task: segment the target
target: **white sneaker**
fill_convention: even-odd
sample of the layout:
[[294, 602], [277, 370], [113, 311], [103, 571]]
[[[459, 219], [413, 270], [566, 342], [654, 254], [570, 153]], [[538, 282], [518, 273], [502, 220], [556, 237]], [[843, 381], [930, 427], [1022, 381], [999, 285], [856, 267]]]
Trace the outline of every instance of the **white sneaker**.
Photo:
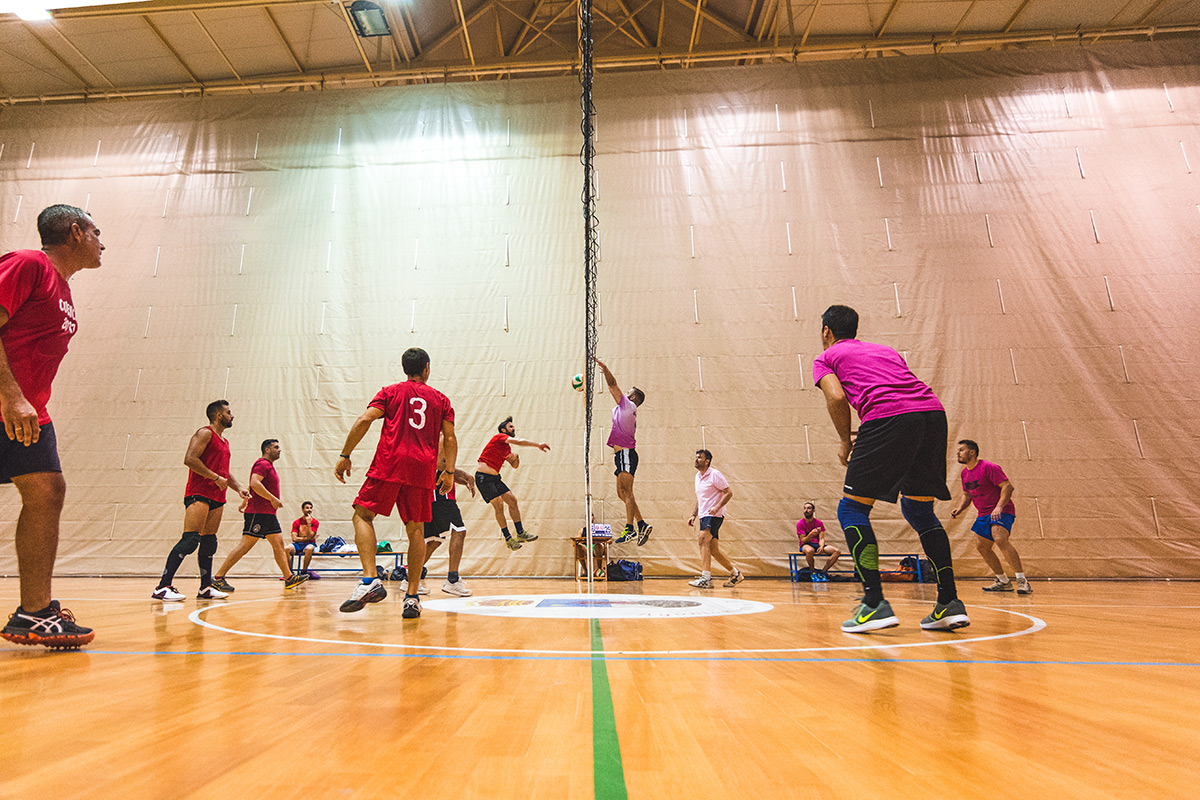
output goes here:
[[450, 594], [462, 597], [467, 597], [472, 595], [472, 591], [466, 587], [465, 583], [461, 578], [457, 581], [452, 583], [447, 580], [443, 585], [441, 591]]
[[185, 599], [185, 595], [179, 592], [172, 586], [167, 586], [155, 589], [152, 593], [152, 598], [168, 602], [180, 602]]
[[689, 585], [698, 588], [713, 588], [713, 583], [710, 577], [701, 576], [689, 582]]
[[[424, 583], [421, 583], [418, 588], [417, 595], [426, 595], [430, 594], [430, 591]], [[401, 581], [401, 592], [407, 595], [408, 585], [408, 581]]]
[[196, 596], [200, 599], [225, 599], [230, 595], [226, 592], [221, 591], [210, 585], [201, 589]]
[[1018, 595], [1027, 595], [1032, 593], [1033, 591], [1027, 579], [1020, 579], [1017, 583], [1016, 591]]

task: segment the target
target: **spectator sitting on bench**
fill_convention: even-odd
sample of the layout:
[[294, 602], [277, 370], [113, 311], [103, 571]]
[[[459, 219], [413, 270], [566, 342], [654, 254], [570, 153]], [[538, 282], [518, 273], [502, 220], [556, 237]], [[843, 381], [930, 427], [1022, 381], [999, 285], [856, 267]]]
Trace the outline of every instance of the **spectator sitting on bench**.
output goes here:
[[303, 555], [302, 571], [312, 578], [318, 578], [315, 572], [309, 568], [313, 554], [317, 548], [316, 538], [320, 522], [313, 515], [313, 503], [306, 500], [302, 505], [302, 516], [293, 522], [291, 535], [292, 541], [287, 546], [288, 555]]
[[[611, 525], [595, 523], [595, 518], [593, 514], [592, 520], [593, 554], [594, 559], [593, 572], [593, 577], [597, 578], [606, 577], [606, 565], [605, 561], [606, 549], [601, 543], [607, 544], [612, 541], [613, 536]], [[577, 548], [577, 557], [581, 563], [586, 547], [581, 543]], [[581, 540], [586, 540], [586, 528], [581, 527], [578, 536]]]
[[814, 517], [815, 511], [815, 506], [811, 501], [804, 505], [803, 516], [796, 524], [796, 530], [800, 545], [801, 551], [805, 556], [809, 569], [815, 571], [814, 557], [818, 555], [828, 555], [829, 557], [822, 571], [827, 572], [836, 564], [841, 554], [839, 549], [825, 542], [826, 529], [822, 521]]

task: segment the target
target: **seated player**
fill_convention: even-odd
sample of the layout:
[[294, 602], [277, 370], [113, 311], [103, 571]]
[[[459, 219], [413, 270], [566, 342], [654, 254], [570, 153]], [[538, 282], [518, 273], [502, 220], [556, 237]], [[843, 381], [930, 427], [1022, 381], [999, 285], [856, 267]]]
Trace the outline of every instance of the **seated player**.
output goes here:
[[313, 579], [319, 579], [318, 573], [309, 568], [313, 554], [317, 548], [317, 535], [320, 523], [313, 514], [313, 503], [306, 500], [302, 505], [302, 516], [292, 522], [291, 540], [286, 549], [289, 558], [294, 555], [303, 555], [302, 571]]
[[827, 573], [836, 563], [840, 557], [840, 550], [831, 544], [827, 544], [825, 539], [826, 531], [824, 524], [820, 519], [815, 518], [815, 506], [811, 501], [804, 505], [803, 516], [796, 524], [796, 530], [801, 550], [805, 557], [810, 571], [816, 572], [814, 556], [827, 554], [828, 558], [824, 567], [820, 572]]

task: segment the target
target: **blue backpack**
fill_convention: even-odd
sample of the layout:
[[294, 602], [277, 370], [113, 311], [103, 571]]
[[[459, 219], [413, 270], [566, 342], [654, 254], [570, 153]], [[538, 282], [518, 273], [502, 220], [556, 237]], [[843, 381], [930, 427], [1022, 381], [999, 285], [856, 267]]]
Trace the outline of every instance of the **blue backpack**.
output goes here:
[[340, 547], [344, 545], [345, 541], [340, 537], [330, 536], [319, 546], [319, 552], [324, 553], [330, 553], [334, 552]]
[[638, 562], [622, 559], [609, 562], [607, 572], [607, 577], [609, 581], [642, 581], [642, 565]]

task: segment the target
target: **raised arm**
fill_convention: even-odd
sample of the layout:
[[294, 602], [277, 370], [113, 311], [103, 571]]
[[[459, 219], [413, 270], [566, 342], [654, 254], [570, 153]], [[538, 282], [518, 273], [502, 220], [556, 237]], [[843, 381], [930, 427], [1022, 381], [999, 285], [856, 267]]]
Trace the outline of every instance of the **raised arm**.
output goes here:
[[355, 448], [370, 428], [373, 422], [383, 416], [383, 410], [374, 406], [369, 406], [366, 411], [357, 418], [350, 429], [335, 466], [335, 476], [339, 482], [345, 483], [345, 477], [351, 474], [351, 456]]
[[843, 465], [848, 465], [849, 458], [853, 447], [851, 425], [851, 408], [846, 398], [842, 385], [835, 374], [831, 373], [821, 378], [819, 385], [826, 399], [827, 409], [841, 442], [839, 454], [839, 459]]
[[601, 370], [608, 388], [615, 402], [619, 404], [624, 396], [623, 392], [618, 385], [614, 376], [610, 370], [599, 358], [595, 358], [595, 362], [599, 366]]
[[511, 445], [520, 446], [535, 447], [544, 452], [549, 451], [550, 447], [548, 443], [540, 443], [535, 441], [511, 437], [506, 441]]

